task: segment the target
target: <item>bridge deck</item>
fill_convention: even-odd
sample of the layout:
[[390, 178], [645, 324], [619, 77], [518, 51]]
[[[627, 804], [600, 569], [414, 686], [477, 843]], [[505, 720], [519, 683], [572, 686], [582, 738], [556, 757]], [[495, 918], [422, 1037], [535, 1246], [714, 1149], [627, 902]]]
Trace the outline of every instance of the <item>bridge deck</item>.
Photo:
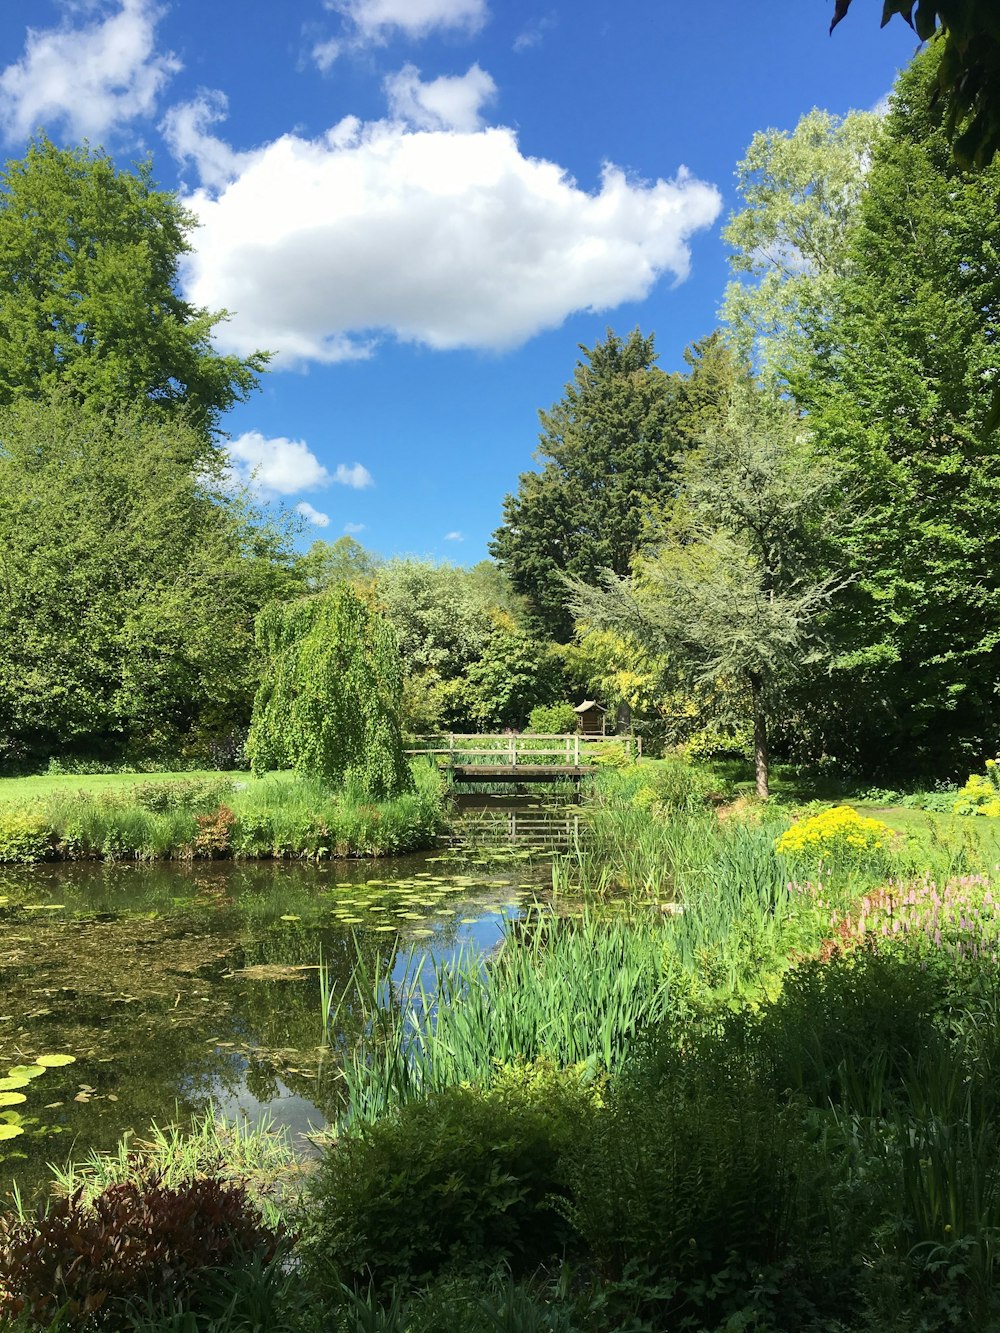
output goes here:
[[448, 770], [456, 782], [550, 782], [562, 779], [578, 780], [596, 773], [596, 766], [580, 765], [534, 765], [519, 763], [514, 765], [494, 764], [479, 765], [463, 764], [450, 765]]

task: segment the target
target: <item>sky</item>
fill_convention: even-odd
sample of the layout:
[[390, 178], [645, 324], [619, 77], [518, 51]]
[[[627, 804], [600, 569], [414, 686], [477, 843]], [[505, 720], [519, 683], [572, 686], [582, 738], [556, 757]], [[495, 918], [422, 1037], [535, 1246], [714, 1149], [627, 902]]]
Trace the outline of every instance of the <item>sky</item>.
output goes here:
[[559, 399], [583, 346], [593, 346], [608, 330], [654, 332], [662, 367], [682, 368], [684, 347], [713, 330], [729, 269], [721, 229], [738, 204], [734, 168], [758, 129], [790, 130], [814, 106], [836, 113], [876, 107], [916, 49], [916, 38], [898, 18], [880, 32], [876, 0], [859, 0], [833, 36], [827, 35], [833, 0], [629, 1], [616, 7], [590, 0], [6, 0], [0, 22], [0, 131], [5, 159], [17, 158], [40, 127], [58, 144], [102, 146], [123, 169], [149, 156], [157, 183], [176, 192], [199, 221], [180, 276], [186, 297], [198, 306], [231, 312], [215, 336], [223, 351], [274, 353], [260, 391], [225, 417], [235, 477], [250, 483], [263, 505], [296, 513], [299, 547], [349, 534], [381, 555], [412, 554], [464, 564], [481, 560], [520, 473], [537, 466], [538, 412]]

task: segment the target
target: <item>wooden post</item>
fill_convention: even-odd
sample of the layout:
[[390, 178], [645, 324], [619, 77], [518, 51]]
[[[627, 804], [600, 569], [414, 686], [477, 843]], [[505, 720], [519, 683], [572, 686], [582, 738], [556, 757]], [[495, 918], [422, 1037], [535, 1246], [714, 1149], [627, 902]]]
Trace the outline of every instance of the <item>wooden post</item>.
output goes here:
[[516, 767], [517, 760], [516, 737], [512, 735], [509, 742], [509, 749], [510, 763], [511, 767]]
[[574, 738], [575, 742], [574, 755], [574, 763], [576, 767], [579, 767], [580, 761], [580, 737], [578, 732]]

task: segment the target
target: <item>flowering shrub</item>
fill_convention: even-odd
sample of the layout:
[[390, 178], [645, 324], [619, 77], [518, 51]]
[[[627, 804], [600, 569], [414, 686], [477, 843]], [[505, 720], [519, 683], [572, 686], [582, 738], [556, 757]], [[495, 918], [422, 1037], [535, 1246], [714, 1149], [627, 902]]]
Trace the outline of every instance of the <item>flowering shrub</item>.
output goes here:
[[890, 943], [899, 943], [929, 954], [940, 951], [956, 959], [997, 960], [1000, 941], [1000, 902], [993, 896], [991, 879], [983, 874], [949, 878], [942, 886], [926, 875], [920, 880], [892, 881], [865, 896], [856, 912], [832, 923], [843, 943], [863, 944], [879, 949]]
[[888, 826], [876, 819], [860, 815], [851, 807], [837, 806], [795, 823], [775, 840], [776, 851], [787, 855], [852, 856], [886, 853], [891, 850], [894, 834]]
[[986, 760], [986, 775], [972, 774], [960, 790], [952, 808], [954, 813], [962, 815], [981, 815], [989, 817], [1000, 817], [1000, 769], [995, 759]]

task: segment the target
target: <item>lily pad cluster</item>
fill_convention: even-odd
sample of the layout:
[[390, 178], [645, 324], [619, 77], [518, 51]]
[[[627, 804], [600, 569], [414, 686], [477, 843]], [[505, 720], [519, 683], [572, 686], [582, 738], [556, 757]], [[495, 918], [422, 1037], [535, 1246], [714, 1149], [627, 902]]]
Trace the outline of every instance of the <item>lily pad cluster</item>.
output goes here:
[[29, 1122], [17, 1108], [27, 1103], [29, 1097], [22, 1089], [30, 1088], [35, 1080], [45, 1075], [47, 1071], [74, 1063], [76, 1057], [65, 1053], [50, 1053], [37, 1055], [32, 1063], [15, 1065], [9, 1068], [6, 1075], [0, 1079], [0, 1142], [17, 1138], [25, 1132]]

